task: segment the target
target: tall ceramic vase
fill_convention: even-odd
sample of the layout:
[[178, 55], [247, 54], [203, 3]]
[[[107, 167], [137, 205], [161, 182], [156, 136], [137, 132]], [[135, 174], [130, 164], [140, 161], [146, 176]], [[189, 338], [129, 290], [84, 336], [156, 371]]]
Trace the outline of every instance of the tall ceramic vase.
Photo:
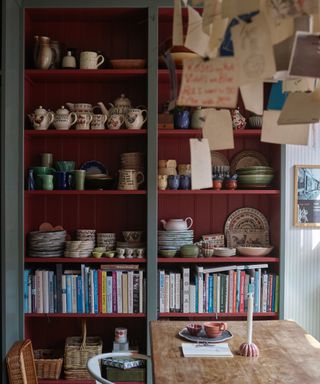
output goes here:
[[53, 60], [53, 52], [50, 46], [50, 38], [45, 36], [40, 36], [39, 39], [39, 46], [35, 60], [35, 64], [36, 68], [41, 69], [49, 69], [52, 64]]

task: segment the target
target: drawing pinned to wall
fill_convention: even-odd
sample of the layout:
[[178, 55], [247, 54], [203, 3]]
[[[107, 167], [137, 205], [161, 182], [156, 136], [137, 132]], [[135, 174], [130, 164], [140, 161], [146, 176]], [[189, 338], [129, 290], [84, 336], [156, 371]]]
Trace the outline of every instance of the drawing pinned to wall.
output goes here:
[[294, 225], [301, 227], [320, 227], [320, 165], [295, 165], [294, 192]]

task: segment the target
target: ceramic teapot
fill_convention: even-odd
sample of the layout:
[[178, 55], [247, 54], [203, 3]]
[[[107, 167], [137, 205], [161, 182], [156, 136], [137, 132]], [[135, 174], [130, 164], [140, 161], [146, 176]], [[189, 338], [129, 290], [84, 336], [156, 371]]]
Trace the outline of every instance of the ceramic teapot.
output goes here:
[[148, 111], [135, 108], [128, 108], [124, 118], [125, 124], [127, 129], [138, 129], [142, 128], [143, 125], [147, 119], [147, 112]]
[[[188, 230], [193, 224], [193, 219], [190, 217], [185, 218], [187, 219], [171, 219], [167, 221], [165, 220], [161, 220], [161, 224], [162, 223], [165, 230], [172, 231], [181, 231]], [[188, 221], [190, 222], [188, 226]]]
[[111, 107], [111, 111], [108, 112], [113, 113], [113, 110], [116, 114], [117, 113], [125, 114], [130, 107], [131, 109], [131, 101], [123, 94], [121, 94], [114, 102], [114, 104], [110, 103], [109, 104]]
[[75, 112], [71, 112], [63, 106], [60, 107], [55, 113], [53, 123], [55, 129], [60, 130], [68, 130], [71, 126], [75, 124], [77, 120], [77, 115]]
[[54, 118], [54, 113], [50, 111], [48, 111], [41, 106], [39, 106], [33, 113], [29, 114], [28, 115], [29, 118], [35, 130], [47, 130], [50, 124], [53, 122]]

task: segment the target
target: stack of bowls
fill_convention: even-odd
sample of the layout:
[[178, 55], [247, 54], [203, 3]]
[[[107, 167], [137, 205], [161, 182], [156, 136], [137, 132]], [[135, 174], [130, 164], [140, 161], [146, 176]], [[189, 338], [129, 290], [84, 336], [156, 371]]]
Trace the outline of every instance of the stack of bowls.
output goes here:
[[34, 231], [29, 233], [29, 248], [28, 255], [31, 257], [59, 257], [63, 256], [66, 236], [66, 231], [62, 230], [58, 231]]
[[97, 233], [97, 247], [103, 247], [107, 250], [114, 250], [116, 245], [116, 234], [114, 233]]
[[214, 256], [218, 256], [225, 257], [235, 256], [236, 254], [236, 248], [219, 247], [214, 249]]
[[140, 171], [144, 173], [144, 154], [140, 152], [130, 152], [128, 153], [122, 153], [120, 157], [121, 163], [121, 169], [133, 169], [137, 171]]
[[193, 244], [194, 232], [193, 230], [182, 230], [178, 231], [170, 230], [158, 230], [158, 250], [161, 255], [161, 250], [176, 250], [178, 254], [182, 246], [186, 245]]
[[68, 241], [66, 242], [66, 246], [64, 254], [65, 257], [75, 258], [79, 257], [81, 258], [85, 257], [89, 257], [94, 247], [94, 242], [90, 240], [84, 241], [76, 240], [78, 241]]
[[177, 164], [176, 160], [159, 160], [158, 165], [158, 174], [161, 175], [168, 175], [166, 176], [173, 175], [177, 175]]
[[93, 241], [95, 245], [95, 240], [96, 230], [94, 229], [77, 229], [76, 234], [76, 236], [77, 240], [86, 241]]
[[249, 167], [237, 169], [238, 179], [238, 186], [241, 188], [265, 188], [269, 186], [274, 177], [274, 172], [272, 168], [268, 166], [251, 166]]

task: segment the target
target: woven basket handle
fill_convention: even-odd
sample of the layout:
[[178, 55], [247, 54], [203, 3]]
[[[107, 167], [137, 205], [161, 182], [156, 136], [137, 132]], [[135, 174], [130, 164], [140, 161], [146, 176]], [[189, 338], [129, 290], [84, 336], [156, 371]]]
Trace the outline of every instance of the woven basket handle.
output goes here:
[[82, 343], [80, 349], [80, 350], [84, 350], [86, 348], [86, 344], [87, 332], [86, 319], [82, 319]]

